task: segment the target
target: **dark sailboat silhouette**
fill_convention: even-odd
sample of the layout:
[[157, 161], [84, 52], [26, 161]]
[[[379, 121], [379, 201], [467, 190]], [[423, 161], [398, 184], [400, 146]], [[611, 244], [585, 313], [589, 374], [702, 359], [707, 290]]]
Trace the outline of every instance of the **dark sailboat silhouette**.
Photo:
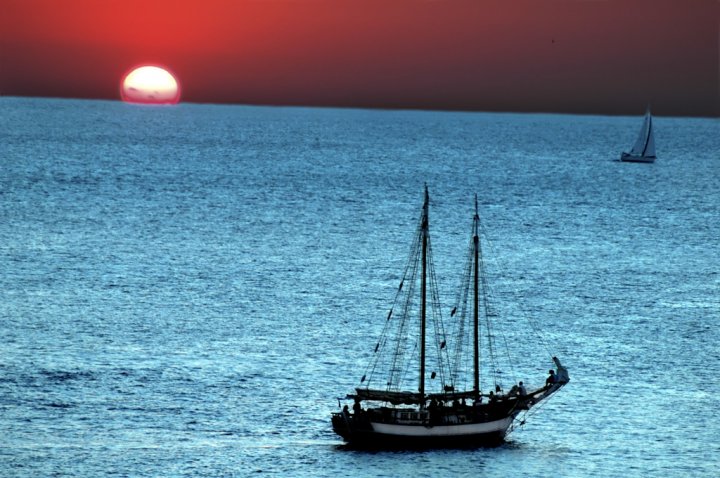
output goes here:
[[624, 162], [631, 162], [650, 163], [654, 162], [656, 158], [654, 134], [653, 119], [649, 107], [648, 107], [637, 139], [630, 152], [622, 152], [620, 160]]
[[[457, 336], [451, 351], [445, 338], [445, 330], [441, 318], [429, 230], [429, 194], [426, 186], [421, 216], [408, 261], [393, 306], [387, 316], [383, 335], [375, 347], [373, 358], [354, 393], [345, 398], [354, 401], [352, 412], [347, 404], [340, 412], [332, 414], [332, 425], [335, 432], [352, 445], [382, 447], [459, 447], [493, 445], [501, 443], [520, 415], [525, 413], [569, 382], [568, 371], [556, 357], [551, 357], [558, 371], [553, 370], [545, 385], [528, 391], [521, 382], [517, 383], [506, 394], [496, 379], [494, 389], [486, 393], [481, 390], [480, 312], [488, 319], [493, 315], [487, 296], [488, 286], [484, 269], [476, 197], [469, 253], [458, 303], [450, 314], [457, 319]], [[470, 370], [465, 371], [466, 355], [471, 355]], [[413, 326], [411, 318], [418, 316], [420, 325]], [[435, 390], [429, 390], [428, 382], [435, 382]], [[407, 390], [408, 385], [418, 387], [414, 390]], [[428, 331], [435, 336], [428, 341]], [[429, 379], [426, 370], [431, 370]]]

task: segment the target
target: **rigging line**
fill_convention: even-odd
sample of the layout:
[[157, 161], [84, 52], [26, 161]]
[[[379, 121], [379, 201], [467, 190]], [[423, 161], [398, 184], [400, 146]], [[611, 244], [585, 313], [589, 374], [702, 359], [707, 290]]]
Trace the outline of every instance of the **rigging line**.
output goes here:
[[[394, 387], [396, 391], [401, 391], [403, 385], [407, 379], [407, 377], [411, 375], [410, 381], [415, 380], [414, 369], [412, 375], [410, 370], [415, 363], [413, 360], [407, 360], [405, 361], [400, 361], [400, 367], [393, 371], [397, 373], [397, 377]], [[419, 355], [419, 337], [416, 336], [411, 347], [409, 343], [404, 352], [404, 356], [414, 357]], [[403, 340], [403, 343], [407, 343], [407, 340]]]
[[367, 381], [367, 388], [369, 388], [375, 371], [383, 360], [386, 353], [385, 351], [385, 347], [388, 342], [388, 337], [391, 333], [391, 329], [396, 322], [402, 323], [402, 317], [397, 315], [393, 319], [392, 314], [398, 304], [399, 299], [401, 295], [399, 288], [396, 292], [392, 307], [387, 319], [386, 319], [378, 344], [377, 349], [372, 359], [366, 368], [363, 377], [369, 377]]
[[422, 235], [423, 221], [424, 214], [421, 212], [420, 216], [417, 221], [417, 225], [415, 231], [408, 256], [407, 255], [408, 259], [403, 273], [403, 278], [407, 277], [407, 273], [410, 268], [417, 260], [417, 256], [421, 248]]
[[[413, 321], [413, 312], [416, 307], [416, 290], [418, 286], [420, 270], [419, 252], [416, 256], [417, 260], [411, 272], [410, 285], [407, 289], [402, 315], [403, 319], [402, 326], [398, 331], [396, 338], [396, 350], [393, 358], [392, 371], [392, 381], [395, 387], [399, 389], [406, 377], [408, 364], [412, 361], [406, 359], [409, 351], [408, 336], [416, 325]], [[406, 369], [403, 369], [403, 364], [405, 364]]]
[[[470, 338], [465, 331], [465, 327], [467, 323], [468, 312], [468, 302], [471, 279], [474, 250], [474, 242], [472, 237], [468, 242], [465, 262], [459, 284], [458, 291], [453, 309], [456, 313], [457, 319], [452, 336], [456, 342], [454, 358], [452, 365], [453, 382], [457, 382], [459, 378], [459, 370], [468, 370], [467, 365], [467, 361], [468, 357], [464, 354]], [[467, 377], [465, 377], [465, 384], [467, 384]], [[458, 307], [461, 313], [457, 314]]]
[[509, 346], [508, 348], [507, 338], [502, 329], [500, 329], [500, 335], [505, 348], [506, 358], [507, 358], [511, 376], [513, 383], [517, 383], [517, 379], [518, 375], [516, 372], [510, 351]]
[[401, 311], [401, 319], [398, 328], [395, 340], [395, 349], [391, 363], [390, 372], [389, 383], [398, 387], [403, 379], [403, 373], [401, 372], [399, 378], [396, 371], [402, 371], [402, 366], [397, 364], [402, 364], [407, 355], [407, 351], [403, 345], [406, 344], [408, 331], [410, 329], [409, 324], [411, 318], [417, 284], [419, 269], [417, 262], [410, 271], [411, 274], [409, 284], [406, 288], [406, 294], [404, 304]]
[[474, 372], [474, 324], [469, 333], [464, 329], [468, 323], [469, 312], [468, 311], [472, 309], [470, 305], [470, 291], [472, 283], [475, 245], [474, 241], [475, 231], [475, 220], [471, 225], [464, 266], [462, 270], [460, 285], [456, 302], [461, 305], [461, 318], [458, 322], [457, 334], [455, 336], [458, 344], [455, 355], [455, 375], [458, 375], [458, 368], [462, 367], [468, 372], [463, 375], [465, 385], [469, 386], [470, 373]]
[[[523, 317], [530, 325], [533, 332], [538, 339], [541, 345], [545, 350], [549, 357], [556, 356], [551, 350], [547, 341], [542, 333], [540, 328], [533, 317], [526, 310], [525, 311], [521, 301], [517, 301], [518, 306]], [[496, 253], [496, 249], [493, 243], [482, 224], [481, 225], [481, 232], [487, 245], [490, 250], [498, 269], [503, 276], [508, 276], [507, 272], [508, 268], [502, 259], [500, 255]], [[512, 291], [515, 297], [519, 297], [521, 295], [519, 290], [516, 286], [512, 287]]]
[[[494, 294], [491, 286], [487, 278], [484, 259], [483, 257], [482, 267], [483, 275], [484, 305], [486, 312], [488, 335], [491, 344], [490, 348], [491, 356], [491, 362], [496, 370], [499, 368], [499, 360], [497, 355], [496, 335], [499, 335], [504, 345], [505, 355], [512, 379], [516, 383], [516, 373], [514, 365], [514, 361], [507, 343], [507, 337], [501, 323], [501, 319], [494, 309], [493, 305], [493, 298]], [[498, 319], [496, 323], [491, 323], [490, 318], [491, 315]]]
[[467, 386], [469, 377], [467, 373], [460, 377], [460, 371], [464, 370], [468, 372], [472, 371], [471, 364], [472, 354], [466, 351], [472, 349], [470, 342], [471, 334], [466, 333], [465, 328], [468, 322], [468, 318], [467, 301], [462, 303], [461, 311], [459, 315], [457, 332], [454, 336], [456, 340], [455, 347], [455, 353], [453, 362], [454, 370], [453, 368], [454, 382], [458, 382], [462, 378], [464, 386]]
[[495, 387], [498, 387], [498, 380], [497, 373], [499, 369], [495, 350], [494, 337], [490, 318], [492, 314], [492, 309], [490, 303], [490, 296], [491, 292], [487, 278], [484, 255], [482, 249], [482, 243], [478, 242], [479, 252], [479, 271], [483, 302], [483, 309], [487, 334], [488, 347], [490, 363], [494, 372], [492, 375]]
[[554, 398], [555, 394], [560, 391], [558, 390], [552, 394], [542, 399], [539, 403], [528, 410], [525, 410], [522, 416], [522, 419], [515, 417], [511, 426], [511, 429], [508, 430], [508, 433], [512, 432], [515, 428], [515, 421], [521, 421], [520, 426], [524, 426], [527, 420], [528, 420], [541, 410], [542, 408], [546, 406], [549, 401]]
[[549, 396], [541, 400], [541, 402], [535, 406], [534, 406], [529, 410], [526, 411], [524, 417], [524, 422], [531, 418], [550, 402], [550, 400], [554, 398], [555, 395], [559, 390]]
[[[415, 353], [418, 349], [417, 341], [419, 340], [413, 332], [418, 324], [412, 320], [413, 314], [413, 310], [419, 306], [416, 304], [415, 289], [418, 287], [416, 283], [418, 279], [414, 276], [412, 282], [412, 287], [408, 295], [403, 317], [404, 317], [404, 327], [398, 334], [397, 340], [396, 355], [393, 362], [393, 373], [399, 372], [399, 376], [395, 377], [394, 384], [399, 391], [406, 378], [413, 359], [407, 361], [406, 357], [414, 357]], [[411, 334], [415, 339], [414, 345], [411, 347], [408, 337]]]
[[401, 311], [401, 315], [402, 319], [399, 323], [395, 342], [396, 346], [390, 366], [390, 373], [387, 384], [388, 388], [393, 385], [398, 386], [403, 379], [401, 371], [399, 378], [396, 374], [402, 369], [397, 365], [402, 362], [406, 352], [402, 347], [405, 342], [405, 336], [407, 332], [407, 322], [410, 316], [410, 311], [412, 308], [419, 268], [420, 258], [420, 252], [422, 247], [423, 221], [424, 215], [422, 212], [418, 221], [412, 245], [408, 257], [401, 284], [410, 283], [403, 291], [400, 286], [396, 295], [396, 303], [404, 293], [404, 305]]
[[417, 251], [420, 247], [420, 243], [418, 239], [418, 231], [420, 230], [421, 224], [416, 228], [416, 233], [403, 273], [400, 285], [396, 290], [393, 301], [393, 305], [383, 328], [379, 342], [380, 346], [372, 359], [366, 368], [363, 378], [370, 376], [365, 387], [369, 388], [373, 375], [382, 361], [385, 354], [384, 348], [388, 341], [388, 336], [391, 332], [392, 325], [397, 322], [400, 332], [403, 328], [405, 319], [400, 316], [393, 320], [392, 314], [395, 310], [402, 299], [403, 294], [409, 293], [411, 298], [413, 289], [412, 285], [403, 289], [403, 284], [408, 280], [408, 273], [417, 268], [418, 255]]
[[[369, 388], [374, 375], [377, 370], [384, 370], [389, 371], [397, 368], [393, 364], [400, 354], [397, 349], [393, 353], [386, 351], [386, 346], [394, 342], [389, 340], [393, 335], [396, 339], [395, 344], [400, 344], [399, 340], [403, 335], [407, 320], [408, 315], [407, 310], [413, 304], [408, 304], [407, 297], [412, 298], [414, 291], [414, 281], [410, 279], [417, 274], [417, 263], [413, 269], [412, 256], [409, 260], [401, 283], [408, 282], [408, 286], [403, 288], [398, 288], [395, 294], [392, 307], [384, 326], [380, 337], [378, 349], [365, 371], [364, 377], [369, 377], [366, 387]], [[389, 381], [393, 382], [393, 374], [391, 371]], [[399, 307], [402, 303], [403, 307]], [[388, 383], [387, 379], [385, 387]]]
[[428, 241], [428, 255], [430, 283], [432, 318], [434, 328], [435, 336], [436, 359], [438, 363], [438, 372], [440, 376], [440, 383], [446, 385], [446, 377], [449, 372], [449, 359], [447, 343], [447, 338], [440, 303], [439, 290], [430, 241]]
[[454, 377], [454, 381], [457, 381], [459, 377], [459, 370], [467, 370], [465, 361], [463, 361], [467, 344], [469, 338], [465, 332], [465, 326], [467, 322], [467, 309], [466, 304], [463, 304], [458, 321], [457, 333], [454, 336], [456, 341], [455, 346], [455, 351], [453, 363], [454, 368], [452, 372]]
[[513, 432], [517, 429], [522, 427], [525, 425], [527, 418], [526, 419], [528, 412], [527, 410], [520, 415], [515, 417], [512, 422], [507, 432], [508, 435]]
[[[374, 353], [373, 357], [366, 368], [363, 377], [367, 377], [367, 387], [369, 388], [374, 373], [385, 354], [385, 347], [388, 341], [389, 330], [396, 321], [401, 320], [401, 318], [393, 318], [389, 316], [385, 323], [382, 332]], [[397, 297], [390, 311], [393, 311], [396, 305]]]
[[472, 237], [468, 242], [468, 244], [464, 266], [460, 278], [460, 282], [454, 305], [456, 307], [465, 302], [467, 295], [470, 282], [470, 277], [472, 269], [473, 255], [474, 245]]
[[498, 372], [499, 368], [494, 348], [494, 338], [489, 318], [488, 319], [486, 315], [486, 321], [487, 338], [488, 346], [489, 360], [492, 372], [493, 385], [498, 386]]
[[[483, 282], [487, 296], [487, 311], [488, 335], [491, 341], [491, 360], [495, 368], [499, 369], [499, 359], [497, 349], [497, 336], [499, 336], [504, 347], [505, 356], [510, 372], [512, 380], [516, 382], [516, 374], [513, 357], [508, 346], [506, 333], [502, 323], [502, 318], [497, 314], [492, 305], [494, 294], [492, 288], [487, 280]], [[489, 320], [490, 314], [497, 319], [494, 323]]]

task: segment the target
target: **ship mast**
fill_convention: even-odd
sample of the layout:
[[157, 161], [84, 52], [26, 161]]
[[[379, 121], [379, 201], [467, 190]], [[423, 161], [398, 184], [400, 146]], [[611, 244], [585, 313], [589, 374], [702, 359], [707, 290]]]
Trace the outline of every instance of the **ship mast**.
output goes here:
[[421, 407], [424, 407], [425, 389], [426, 333], [426, 287], [427, 265], [427, 250], [429, 230], [429, 220], [428, 216], [429, 202], [429, 197], [427, 185], [425, 185], [425, 193], [421, 223], [422, 251], [421, 299], [421, 346], [420, 369], [420, 377], [419, 390]]
[[474, 384], [473, 390], [476, 397], [480, 395], [479, 370], [479, 286], [478, 282], [479, 270], [479, 235], [478, 231], [479, 219], [477, 199], [477, 195], [475, 195], [475, 214], [473, 218], [473, 243], [474, 265], [473, 278], [474, 276], [474, 296], [473, 311], [474, 349], [473, 362]]

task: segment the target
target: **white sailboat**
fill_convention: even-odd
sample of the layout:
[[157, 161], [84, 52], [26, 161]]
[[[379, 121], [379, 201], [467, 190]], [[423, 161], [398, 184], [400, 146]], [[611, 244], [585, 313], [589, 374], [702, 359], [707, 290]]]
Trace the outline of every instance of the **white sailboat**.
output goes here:
[[631, 151], [629, 152], [622, 152], [620, 159], [621, 161], [628, 162], [653, 163], [656, 158], [654, 134], [652, 115], [648, 106], [639, 135]]
[[493, 371], [490, 384], [481, 380], [481, 334], [482, 321], [495, 316], [488, 306], [488, 291], [480, 238], [477, 199], [468, 256], [457, 305], [450, 314], [456, 325], [456, 335], [447, 341], [441, 315], [430, 244], [429, 223], [429, 198], [426, 186], [424, 204], [408, 262], [393, 305], [385, 320], [385, 329], [375, 348], [373, 357], [354, 392], [345, 397], [355, 402], [351, 410], [348, 404], [332, 416], [333, 430], [351, 445], [370, 447], [468, 447], [500, 444], [516, 423], [524, 423], [522, 417], [533, 407], [569, 383], [568, 371], [555, 356], [550, 358], [558, 371], [552, 370], [543, 386], [525, 388], [522, 381], [513, 383], [513, 387], [505, 390], [497, 364], [492, 336], [486, 336], [488, 350], [482, 356]]

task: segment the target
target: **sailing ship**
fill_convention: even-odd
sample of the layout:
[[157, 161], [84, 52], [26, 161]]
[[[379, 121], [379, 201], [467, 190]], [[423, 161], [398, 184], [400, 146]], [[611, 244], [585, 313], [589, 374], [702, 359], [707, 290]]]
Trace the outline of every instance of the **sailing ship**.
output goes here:
[[[526, 388], [522, 381], [514, 383], [509, 390], [504, 389], [502, 370], [498, 370], [491, 319], [497, 315], [489, 299], [490, 294], [480, 236], [480, 221], [476, 199], [468, 254], [456, 303], [450, 314], [455, 334], [446, 333], [443, 325], [429, 231], [429, 194], [426, 186], [422, 210], [408, 261], [393, 304], [386, 318], [382, 336], [375, 347], [372, 359], [354, 392], [343, 399], [354, 402], [351, 409], [347, 404], [331, 417], [334, 431], [351, 445], [366, 447], [464, 447], [493, 446], [503, 442], [507, 434], [524, 421], [528, 411], [569, 383], [569, 373], [556, 357], [548, 355], [555, 368], [542, 386]], [[486, 341], [489, 350], [481, 355], [481, 341], [484, 349]], [[454, 336], [454, 344], [448, 344], [446, 337]]]
[[652, 117], [649, 106], [645, 114], [644, 120], [637, 139], [634, 145], [629, 153], [623, 151], [620, 158], [620, 161], [628, 162], [653, 163], [656, 158], [654, 134]]

